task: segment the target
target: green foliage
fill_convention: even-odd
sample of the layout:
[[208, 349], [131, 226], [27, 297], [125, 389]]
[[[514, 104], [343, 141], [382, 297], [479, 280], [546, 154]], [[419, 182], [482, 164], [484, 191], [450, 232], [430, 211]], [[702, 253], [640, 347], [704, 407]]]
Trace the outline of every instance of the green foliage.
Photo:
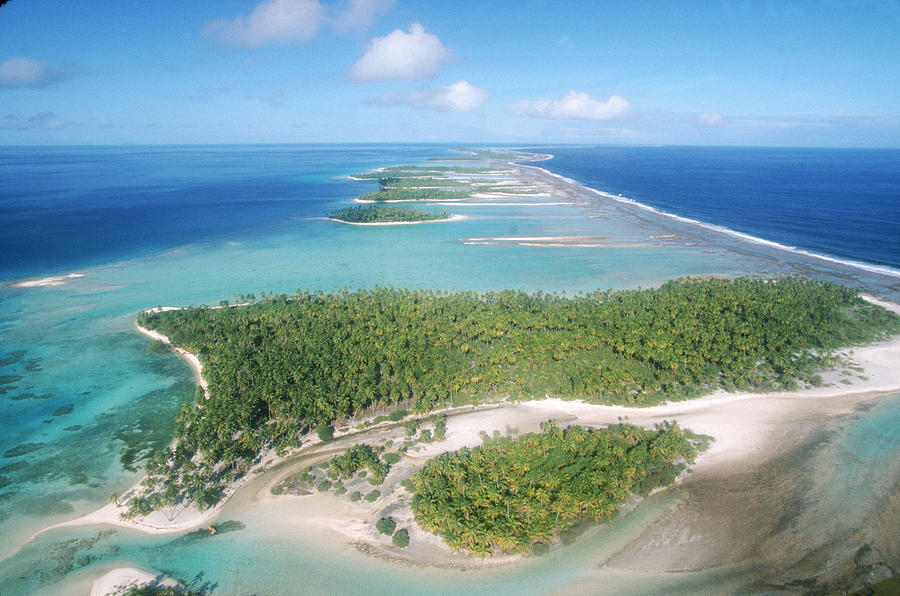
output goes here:
[[349, 479], [359, 470], [365, 467], [371, 476], [370, 483], [374, 485], [381, 484], [384, 480], [389, 469], [388, 465], [380, 461], [378, 456], [370, 445], [358, 444], [351, 447], [344, 453], [331, 459], [329, 463], [329, 475], [339, 479]]
[[356, 206], [337, 210], [331, 213], [329, 217], [343, 222], [358, 223], [385, 223], [408, 222], [435, 221], [448, 219], [449, 215], [445, 212], [436, 213], [420, 209], [412, 209], [397, 207], [367, 205], [365, 206]]
[[447, 190], [439, 188], [391, 188], [374, 192], [366, 193], [360, 196], [360, 200], [380, 202], [383, 201], [417, 201], [440, 200], [457, 200], [466, 198], [470, 195], [468, 191], [455, 190]]
[[446, 414], [435, 414], [432, 418], [434, 424], [433, 437], [435, 441], [442, 441], [446, 438], [447, 418]]
[[403, 425], [407, 438], [415, 437], [420, 425], [420, 421], [415, 418], [404, 421]]
[[487, 555], [497, 548], [506, 551], [528, 551], [534, 544], [546, 542], [581, 519], [597, 521], [610, 517], [633, 491], [644, 493], [653, 488], [671, 482], [680, 470], [679, 461], [693, 461], [696, 452], [678, 426], [650, 432], [625, 423], [602, 431], [573, 426], [565, 429], [549, 424], [544, 426], [545, 432], [526, 434], [516, 438], [495, 436], [486, 438], [483, 446], [444, 454], [432, 459], [412, 479], [414, 493], [412, 509], [420, 526], [441, 536], [451, 548]]
[[378, 520], [376, 524], [376, 529], [382, 534], [389, 536], [393, 534], [396, 527], [396, 523], [393, 519], [389, 517], [385, 517]]
[[242, 475], [262, 448], [299, 446], [299, 437], [317, 424], [323, 433], [334, 419], [394, 410], [389, 419], [401, 416], [400, 407], [426, 413], [440, 407], [497, 398], [525, 399], [546, 394], [611, 403], [645, 405], [699, 395], [717, 388], [780, 388], [801, 380], [814, 382], [817, 369], [832, 364], [830, 349], [879, 339], [900, 331], [900, 317], [860, 300], [852, 289], [834, 284], [796, 279], [766, 280], [684, 280], [666, 283], [660, 289], [595, 292], [571, 298], [516, 292], [442, 294], [426, 291], [400, 291], [386, 288], [329, 294], [268, 295], [262, 302], [225, 309], [195, 308], [140, 314], [138, 321], [200, 357], [211, 396], [201, 408], [185, 407], [176, 420], [176, 446], [148, 464], [148, 486], [177, 485], [179, 500], [213, 504], [222, 484]]
[[403, 409], [398, 409], [391, 413], [388, 417], [389, 420], [396, 422], [402, 420], [407, 415], [407, 411]]
[[436, 166], [422, 166], [401, 165], [374, 171], [351, 174], [353, 178], [374, 180], [379, 179], [393, 179], [435, 177], [442, 176], [446, 174], [484, 174], [492, 171], [489, 167]]
[[389, 465], [393, 465], [397, 463], [401, 460], [401, 456], [399, 454], [390, 452], [392, 453], [387, 453], [382, 456], [382, 460]]
[[350, 500], [354, 502], [361, 500], [362, 496], [360, 492], [359, 491], [355, 491], [350, 494]]
[[332, 483], [327, 479], [319, 482], [316, 487], [319, 492], [326, 492], [332, 488]]
[[373, 490], [366, 494], [365, 496], [365, 500], [371, 503], [378, 499], [381, 495], [380, 491], [378, 490]]
[[409, 536], [408, 532], [405, 528], [396, 531], [392, 537], [392, 541], [393, 545], [402, 548], [406, 548], [409, 544]]
[[329, 425], [320, 425], [317, 429], [317, 435], [319, 439], [325, 442], [330, 441], [334, 438], [334, 428]]

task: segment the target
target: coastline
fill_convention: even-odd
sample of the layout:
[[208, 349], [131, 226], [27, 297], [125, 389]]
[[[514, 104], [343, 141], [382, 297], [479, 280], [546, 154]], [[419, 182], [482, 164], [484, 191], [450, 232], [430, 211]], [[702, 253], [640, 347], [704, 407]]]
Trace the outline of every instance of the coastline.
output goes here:
[[94, 581], [91, 588], [90, 596], [105, 596], [113, 594], [120, 594], [131, 588], [151, 584], [162, 587], [175, 587], [179, 585], [176, 581], [166, 578], [132, 567], [115, 568]]
[[[759, 237], [723, 226], [670, 213], [630, 198], [589, 187], [575, 180], [541, 167], [514, 162], [509, 162], [509, 166], [533, 171], [567, 185], [602, 198], [611, 200], [666, 218], [754, 244], [829, 263], [860, 270], [873, 274], [900, 279], [900, 270], [886, 266], [878, 265], [822, 254]], [[552, 159], [552, 154], [545, 159]]]
[[[385, 226], [408, 225], [438, 223], [442, 223], [465, 220], [469, 218], [463, 215], [454, 214], [446, 218], [440, 219], [420, 221], [379, 222], [351, 222], [329, 217], [327, 220], [347, 225], [362, 226]], [[385, 202], [394, 202], [392, 201], [382, 201]], [[408, 202], [406, 201], [396, 201], [399, 202]]]
[[[203, 377], [203, 368], [198, 356], [181, 348], [174, 345], [169, 338], [155, 331], [142, 327], [135, 322], [134, 326], [140, 333], [155, 341], [159, 341], [171, 348], [186, 360], [194, 371], [199, 386], [202, 388], [207, 399], [209, 398], [207, 381]], [[156, 312], [168, 310], [178, 310], [178, 307], [161, 307], [149, 309], [145, 312]]]
[[[578, 400], [569, 401], [553, 398], [532, 401], [491, 403], [454, 409], [448, 418], [447, 439], [439, 443], [417, 444], [392, 471], [383, 487], [398, 488], [402, 473], [407, 475], [439, 453], [477, 446], [482, 442], [481, 432], [538, 431], [541, 422], [553, 417], [565, 425], [607, 426], [624, 420], [648, 428], [664, 422], [677, 421], [683, 428], [714, 438], [710, 448], [699, 455], [693, 467], [692, 477], [766, 461], [784, 450], [793, 440], [785, 430], [798, 419], [823, 420], [852, 413], [858, 406], [900, 392], [900, 336], [888, 341], [845, 350], [838, 353], [866, 370], [847, 385], [837, 381], [841, 378], [837, 369], [823, 375], [831, 386], [779, 393], [729, 393], [722, 390], [695, 399], [642, 408], [597, 405]], [[476, 565], [468, 555], [452, 552], [435, 536], [426, 533], [413, 523], [411, 511], [398, 506], [397, 495], [390, 499], [388, 492], [364, 510], [334, 495], [312, 495], [305, 497], [281, 497], [271, 494], [271, 488], [289, 471], [334, 451], [358, 442], [390, 439], [403, 441], [403, 429], [399, 423], [384, 423], [360, 431], [356, 420], [350, 430], [336, 435], [332, 442], [313, 441], [282, 457], [263, 454], [258, 465], [226, 489], [220, 502], [204, 512], [184, 506], [168, 518], [158, 511], [141, 520], [121, 520], [118, 515], [126, 509], [111, 503], [85, 516], [42, 529], [36, 535], [55, 528], [103, 524], [134, 529], [150, 534], [178, 533], [212, 523], [227, 504], [233, 516], [246, 504], [234, 505], [231, 499], [254, 484], [264, 485], [241, 501], [264, 502], [276, 510], [281, 499], [333, 499], [337, 514], [319, 514], [306, 520], [341, 536], [345, 542], [377, 556], [387, 556], [418, 564], [469, 568], [512, 563], [520, 556], [496, 557]], [[414, 555], [383, 543], [373, 526], [385, 509], [390, 509], [404, 521], [418, 547]], [[151, 339], [170, 343], [162, 334], [141, 331]], [[887, 303], [895, 311], [900, 313], [900, 305]], [[362, 524], [358, 516], [367, 513]]]

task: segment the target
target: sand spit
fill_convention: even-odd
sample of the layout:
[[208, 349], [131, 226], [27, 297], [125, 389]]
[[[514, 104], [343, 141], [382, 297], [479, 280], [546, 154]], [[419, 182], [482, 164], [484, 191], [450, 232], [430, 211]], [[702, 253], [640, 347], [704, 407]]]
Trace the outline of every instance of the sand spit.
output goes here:
[[360, 226], [387, 226], [410, 225], [423, 224], [442, 223], [458, 221], [468, 219], [468, 216], [455, 214], [443, 219], [420, 221], [379, 222], [350, 222], [334, 218], [327, 218], [331, 221], [347, 225]]
[[89, 596], [106, 596], [123, 594], [130, 589], [150, 584], [163, 587], [178, 587], [178, 583], [168, 578], [162, 578], [137, 568], [126, 567], [112, 570], [94, 581]]
[[13, 287], [25, 288], [40, 287], [52, 287], [62, 285], [78, 278], [84, 277], [84, 274], [76, 273], [67, 274], [67, 275], [44, 277], [39, 279], [27, 280], [10, 284]]

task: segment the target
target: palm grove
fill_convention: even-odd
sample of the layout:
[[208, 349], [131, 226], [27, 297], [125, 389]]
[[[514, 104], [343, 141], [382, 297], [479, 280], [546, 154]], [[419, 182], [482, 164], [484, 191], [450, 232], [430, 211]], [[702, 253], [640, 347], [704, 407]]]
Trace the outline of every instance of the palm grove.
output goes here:
[[514, 291], [452, 294], [384, 288], [326, 294], [299, 292], [294, 296], [271, 296], [258, 303], [231, 308], [193, 308], [140, 314], [138, 323], [168, 336], [174, 343], [200, 356], [211, 397], [185, 406], [177, 418], [176, 444], [149, 459], [144, 496], [130, 500], [131, 515], [141, 515], [156, 507], [190, 500], [203, 509], [216, 501], [224, 484], [243, 474], [262, 450], [294, 448], [313, 426], [407, 407], [423, 413], [440, 407], [497, 399], [525, 399], [547, 396], [587, 399], [596, 403], [643, 405], [696, 396], [716, 388], [794, 388], [799, 383], [821, 384], [817, 369], [832, 363], [829, 351], [845, 345], [868, 342], [900, 331], [900, 317], [860, 300], [855, 291], [837, 284], [803, 280], [683, 280], [650, 290], [600, 291], [571, 298]]

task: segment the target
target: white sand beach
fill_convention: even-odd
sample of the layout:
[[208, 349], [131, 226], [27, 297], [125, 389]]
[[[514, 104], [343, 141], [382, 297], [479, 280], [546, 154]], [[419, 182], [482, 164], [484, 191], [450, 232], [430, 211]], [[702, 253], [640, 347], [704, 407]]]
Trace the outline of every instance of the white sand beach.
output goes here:
[[163, 578], [137, 568], [125, 567], [112, 570], [93, 582], [89, 596], [106, 596], [122, 594], [132, 587], [139, 587], [153, 582], [160, 586], [178, 586], [177, 582], [167, 578]]
[[358, 226], [387, 226], [410, 225], [422, 224], [441, 223], [459, 221], [467, 219], [467, 216], [456, 214], [443, 219], [439, 219], [422, 221], [410, 221], [388, 222], [350, 222], [334, 218], [326, 218], [332, 221], [343, 224]]

